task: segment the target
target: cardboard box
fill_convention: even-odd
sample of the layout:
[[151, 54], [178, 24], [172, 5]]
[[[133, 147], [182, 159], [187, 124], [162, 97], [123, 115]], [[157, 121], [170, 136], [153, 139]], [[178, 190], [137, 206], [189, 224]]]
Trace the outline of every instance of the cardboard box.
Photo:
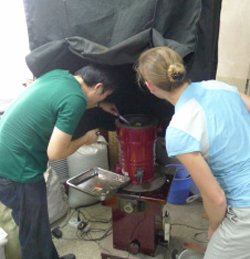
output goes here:
[[109, 162], [109, 166], [111, 171], [115, 171], [116, 165], [119, 161], [119, 144], [116, 135], [116, 131], [109, 131], [108, 134], [108, 139], [109, 147], [108, 145]]

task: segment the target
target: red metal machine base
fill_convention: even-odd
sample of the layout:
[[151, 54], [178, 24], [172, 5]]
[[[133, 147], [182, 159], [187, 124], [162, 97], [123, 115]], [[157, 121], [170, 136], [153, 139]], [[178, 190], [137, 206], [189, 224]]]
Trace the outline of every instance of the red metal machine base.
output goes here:
[[173, 176], [169, 176], [163, 186], [157, 190], [140, 194], [136, 193], [132, 193], [122, 190], [109, 199], [104, 201], [103, 205], [112, 207], [113, 231], [113, 247], [119, 249], [127, 251], [132, 254], [137, 254], [138, 252], [152, 256], [154, 256], [157, 243], [156, 242], [156, 236], [157, 232], [156, 225], [156, 218], [162, 219], [162, 210], [166, 202], [172, 179]]

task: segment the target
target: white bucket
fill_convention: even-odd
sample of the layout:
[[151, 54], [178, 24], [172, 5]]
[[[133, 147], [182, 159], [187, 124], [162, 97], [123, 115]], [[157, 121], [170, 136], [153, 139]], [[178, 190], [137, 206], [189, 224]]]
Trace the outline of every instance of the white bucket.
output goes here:
[[[67, 157], [67, 161], [69, 173], [69, 178], [95, 167], [99, 167], [107, 170], [109, 169], [108, 160], [107, 143], [102, 135], [98, 135], [98, 141], [90, 145], [84, 145], [78, 149], [75, 153]], [[73, 187], [69, 187], [68, 203], [71, 208], [75, 208], [93, 204], [99, 202], [96, 198], [88, 194], [75, 189]]]
[[200, 253], [198, 253], [194, 251], [187, 249], [183, 251], [182, 252], [178, 257], [178, 259], [202, 259], [203, 257], [204, 256]]

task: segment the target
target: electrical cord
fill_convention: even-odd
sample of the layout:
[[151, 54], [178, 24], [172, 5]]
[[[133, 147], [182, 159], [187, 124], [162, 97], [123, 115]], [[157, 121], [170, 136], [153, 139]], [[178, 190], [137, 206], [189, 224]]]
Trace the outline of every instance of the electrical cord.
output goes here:
[[65, 223], [61, 225], [55, 226], [51, 231], [52, 235], [52, 239], [55, 238], [62, 238], [63, 234], [62, 236], [62, 231], [60, 229], [64, 228], [68, 223], [72, 217], [75, 212], [76, 211], [71, 212], [71, 208], [67, 213], [65, 221]]
[[138, 218], [137, 223], [137, 224], [134, 228], [131, 234], [130, 242], [129, 243], [133, 241], [135, 232], [136, 232], [136, 229], [137, 231], [139, 227], [144, 220], [145, 222], [146, 217], [146, 213], [144, 213], [144, 217], [143, 218], [139, 220]]
[[[112, 233], [112, 226], [108, 227], [110, 228], [104, 229], [92, 228], [88, 231], [87, 232], [79, 231], [77, 233], [77, 237], [85, 241], [100, 241], [107, 237], [108, 236]], [[94, 236], [92, 235], [98, 233], [103, 233], [102, 235], [97, 237], [92, 237]]]
[[84, 220], [88, 222], [99, 223], [108, 223], [112, 222], [112, 218], [109, 219], [99, 218], [93, 215], [88, 211], [85, 208], [85, 212], [90, 216], [87, 218], [82, 211], [78, 208], [77, 210], [78, 214], [79, 217], [81, 215], [84, 219]]
[[[69, 222], [76, 212], [77, 214], [76, 218], [78, 222], [86, 223], [86, 227], [82, 229], [76, 229], [76, 237], [78, 238], [69, 238], [61, 237], [61, 239], [68, 240], [76, 240], [93, 241], [97, 242], [102, 240], [111, 234], [113, 229], [112, 222], [112, 218], [107, 219], [101, 218], [99, 218], [93, 215], [88, 211], [87, 211], [86, 207], [82, 208], [83, 207], [80, 208], [70, 209], [67, 214], [65, 221], [62, 225], [57, 226], [58, 229], [61, 229], [65, 227]], [[90, 222], [94, 224], [92, 225], [105, 224], [111, 224], [105, 228], [99, 228], [91, 225], [91, 227], [87, 229], [86, 229], [90, 223]], [[84, 209], [84, 212], [81, 210]], [[95, 237], [92, 236], [95, 235]]]
[[207, 231], [207, 229], [203, 228], [199, 228], [185, 224], [179, 223], [170, 223], [171, 226], [179, 226], [177, 225], [182, 226], [183, 226], [196, 230], [203, 231]]
[[207, 231], [205, 232], [198, 232], [194, 234], [194, 240], [201, 243], [207, 244], [209, 241], [208, 240], [204, 241], [199, 239], [198, 236], [203, 235], [205, 235], [205, 239], [207, 239]]
[[207, 234], [207, 229], [200, 228], [196, 228], [196, 227], [185, 224], [177, 223], [170, 224], [172, 223], [169, 224], [172, 226], [184, 226], [198, 231], [202, 231], [200, 232], [196, 232], [193, 237], [195, 241], [199, 242], [200, 243], [208, 243], [207, 239], [206, 241], [203, 241], [197, 238], [198, 236], [203, 234]]
[[65, 227], [73, 216], [76, 211], [74, 209], [72, 213], [72, 210], [71, 208], [67, 214], [67, 218], [66, 216], [65, 223], [64, 224], [59, 226], [60, 229], [61, 227], [61, 229]]
[[[94, 228], [91, 227], [91, 229], [85, 232], [82, 230], [76, 229], [76, 237], [78, 238], [68, 238], [62, 237], [62, 239], [67, 240], [76, 240], [93, 241], [100, 241], [104, 239], [112, 233], [112, 226], [111, 226], [106, 229], [102, 229]], [[93, 237], [92, 235], [98, 233], [102, 233], [104, 234], [97, 236], [99, 237]]]
[[[86, 223], [86, 228], [76, 230], [76, 234], [77, 238], [86, 241], [93, 241], [97, 242], [102, 240], [111, 234], [113, 229], [112, 224], [112, 218], [109, 219], [99, 218], [91, 214], [85, 207], [83, 212], [81, 208], [76, 208], [75, 211], [77, 214], [77, 221]], [[111, 224], [105, 228], [98, 227], [94, 226], [100, 224]], [[92, 223], [91, 224], [90, 228], [86, 229], [90, 223]]]

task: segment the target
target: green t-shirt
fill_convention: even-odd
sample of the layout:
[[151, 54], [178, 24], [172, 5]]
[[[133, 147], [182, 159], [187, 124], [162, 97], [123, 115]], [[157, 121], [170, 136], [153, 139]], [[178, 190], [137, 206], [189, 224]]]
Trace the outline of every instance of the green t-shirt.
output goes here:
[[0, 121], [0, 176], [11, 180], [24, 183], [37, 181], [41, 179], [46, 168], [48, 160], [47, 153], [47, 148], [54, 126], [66, 133], [72, 135], [74, 132], [86, 108], [87, 100], [77, 80], [65, 70], [53, 70], [40, 77], [19, 96], [9, 107]]

